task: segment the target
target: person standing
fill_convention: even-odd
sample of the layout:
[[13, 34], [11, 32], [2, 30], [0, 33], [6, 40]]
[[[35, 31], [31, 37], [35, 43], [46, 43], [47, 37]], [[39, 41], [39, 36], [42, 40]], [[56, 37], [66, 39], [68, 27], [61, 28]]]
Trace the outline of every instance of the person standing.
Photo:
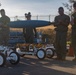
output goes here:
[[3, 45], [8, 46], [9, 34], [10, 31], [8, 30], [10, 30], [8, 24], [10, 22], [10, 18], [7, 16], [6, 15], [5, 10], [3, 9], [0, 10], [1, 15], [0, 22], [0, 45]]
[[[23, 29], [23, 31], [25, 35], [26, 44], [27, 43], [31, 43], [31, 44], [35, 42], [33, 42], [34, 40], [34, 33], [36, 38], [36, 28], [28, 26], [27, 27]], [[27, 13], [25, 13], [25, 17], [27, 20], [31, 20], [31, 13], [29, 11], [27, 15]]]
[[74, 52], [75, 59], [74, 57], [73, 61], [76, 61], [76, 2], [73, 4], [74, 12], [71, 17], [72, 30], [72, 45]]
[[66, 40], [67, 36], [68, 26], [70, 22], [70, 17], [68, 15], [64, 14], [64, 8], [63, 7], [59, 7], [58, 11], [59, 15], [55, 17], [54, 24], [54, 25], [56, 28], [55, 27], [56, 34], [55, 45], [57, 56], [57, 58], [55, 59], [60, 60], [65, 60], [66, 58]]

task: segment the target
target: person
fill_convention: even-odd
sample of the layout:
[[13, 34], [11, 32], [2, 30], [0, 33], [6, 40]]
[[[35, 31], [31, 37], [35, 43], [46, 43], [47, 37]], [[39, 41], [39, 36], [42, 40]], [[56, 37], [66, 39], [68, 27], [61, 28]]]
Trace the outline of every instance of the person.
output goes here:
[[25, 13], [25, 17], [27, 20], [31, 20], [31, 13], [29, 11], [27, 15], [27, 13]]
[[70, 22], [70, 17], [68, 15], [64, 14], [64, 8], [63, 7], [59, 7], [58, 11], [59, 13], [59, 15], [55, 17], [54, 25], [56, 28], [55, 27], [56, 34], [55, 45], [57, 56], [57, 58], [55, 59], [60, 60], [65, 60], [66, 58], [66, 42], [67, 34], [68, 26]]
[[76, 61], [76, 2], [73, 4], [74, 12], [71, 17], [71, 21], [72, 29], [72, 46], [74, 51], [75, 59], [74, 57], [73, 61]]
[[8, 23], [10, 22], [10, 18], [7, 16], [6, 15], [5, 10], [3, 9], [0, 10], [1, 15], [0, 22], [0, 45], [4, 45], [7, 46], [8, 45], [9, 35], [9, 28]]
[[[32, 44], [34, 40], [34, 33], [36, 38], [36, 28], [30, 27], [29, 26], [25, 28], [24, 27], [23, 32], [25, 36], [26, 43], [31, 43]], [[27, 15], [27, 13], [25, 13], [25, 17], [27, 20], [31, 20], [31, 13], [29, 11]]]

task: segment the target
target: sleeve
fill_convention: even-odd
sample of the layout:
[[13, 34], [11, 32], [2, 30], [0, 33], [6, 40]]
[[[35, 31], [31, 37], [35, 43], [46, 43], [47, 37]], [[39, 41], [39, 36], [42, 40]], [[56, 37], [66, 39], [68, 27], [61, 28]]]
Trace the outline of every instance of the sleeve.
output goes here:
[[10, 22], [10, 18], [8, 16], [7, 21], [8, 24]]
[[69, 25], [70, 23], [70, 18], [71, 17], [67, 16], [66, 21], [64, 23], [65, 25]]
[[11, 18], [7, 17], [4, 22], [3, 22], [5, 26], [8, 26], [9, 21], [10, 23], [10, 19]]
[[75, 16], [71, 15], [71, 23], [70, 21], [71, 25], [74, 25], [74, 17]]
[[54, 25], [56, 28], [59, 24], [57, 15], [54, 20]]

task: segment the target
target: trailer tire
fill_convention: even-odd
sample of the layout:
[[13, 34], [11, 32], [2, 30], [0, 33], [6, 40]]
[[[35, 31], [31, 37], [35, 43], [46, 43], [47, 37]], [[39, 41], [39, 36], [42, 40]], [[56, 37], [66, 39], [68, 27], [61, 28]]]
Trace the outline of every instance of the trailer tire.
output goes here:
[[17, 65], [19, 63], [20, 59], [20, 55], [16, 52], [11, 52], [9, 56], [9, 57], [13, 57], [13, 59], [9, 60], [12, 65]]
[[0, 53], [0, 67], [4, 66], [6, 62], [6, 58], [4, 54], [2, 53]]
[[36, 54], [38, 59], [42, 60], [46, 57], [46, 53], [44, 49], [39, 49]]
[[47, 48], [46, 51], [46, 57], [48, 58], [52, 58], [53, 57], [55, 53], [54, 49], [50, 48]]

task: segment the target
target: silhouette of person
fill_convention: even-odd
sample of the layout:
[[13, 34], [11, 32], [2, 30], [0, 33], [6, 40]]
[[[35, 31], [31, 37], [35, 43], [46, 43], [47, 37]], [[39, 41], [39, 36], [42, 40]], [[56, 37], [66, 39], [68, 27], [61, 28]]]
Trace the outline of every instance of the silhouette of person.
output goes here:
[[72, 30], [72, 45], [74, 52], [75, 59], [74, 57], [73, 61], [76, 61], [76, 2], [73, 4], [74, 12], [71, 17]]
[[4, 45], [7, 46], [8, 44], [9, 36], [9, 31], [10, 33], [9, 29], [10, 31], [8, 24], [10, 22], [10, 18], [7, 16], [6, 15], [5, 10], [3, 9], [0, 10], [1, 15], [0, 22], [0, 45]]
[[59, 13], [59, 15], [55, 17], [55, 21], [54, 25], [56, 28], [55, 27], [56, 34], [55, 45], [57, 56], [57, 58], [55, 59], [61, 60], [65, 60], [66, 58], [66, 49], [67, 51], [66, 46], [66, 40], [67, 34], [68, 26], [70, 22], [70, 20], [69, 16], [64, 14], [64, 8], [63, 7], [59, 7], [58, 11]]
[[[36, 28], [34, 28], [31, 26], [32, 27], [29, 26], [25, 28], [23, 30], [24, 34], [25, 32], [25, 37], [26, 43], [35, 43], [33, 42], [34, 40], [34, 33], [36, 38]], [[25, 17], [27, 20], [31, 20], [31, 13], [29, 12], [27, 13], [29, 14], [25, 13]]]

